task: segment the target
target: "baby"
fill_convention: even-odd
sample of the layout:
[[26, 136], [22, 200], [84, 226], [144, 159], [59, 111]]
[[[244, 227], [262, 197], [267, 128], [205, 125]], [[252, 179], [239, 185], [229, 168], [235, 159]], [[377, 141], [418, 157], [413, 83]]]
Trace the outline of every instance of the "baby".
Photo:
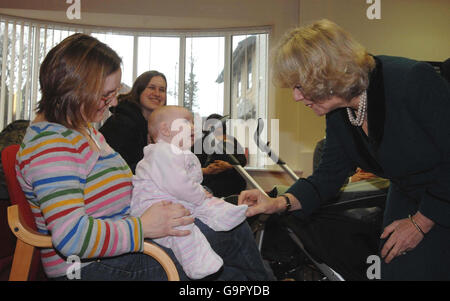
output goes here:
[[[201, 186], [202, 178], [201, 166], [198, 159], [190, 150], [194, 138], [193, 121], [192, 115], [186, 108], [175, 106], [164, 106], [155, 110], [151, 115], [148, 121], [150, 135], [155, 144], [150, 144], [144, 148], [144, 158], [137, 164], [136, 174], [133, 178], [133, 189], [131, 205], [131, 214], [138, 217], [151, 205], [164, 200], [180, 203], [196, 217], [215, 231], [229, 231], [244, 221], [247, 205], [235, 206], [211, 195]], [[194, 223], [180, 228], [190, 230], [190, 234], [182, 237], [170, 236], [153, 240], [165, 247], [171, 248], [189, 278], [194, 279], [199, 279], [218, 271], [223, 264], [222, 258], [214, 252], [206, 238]]]

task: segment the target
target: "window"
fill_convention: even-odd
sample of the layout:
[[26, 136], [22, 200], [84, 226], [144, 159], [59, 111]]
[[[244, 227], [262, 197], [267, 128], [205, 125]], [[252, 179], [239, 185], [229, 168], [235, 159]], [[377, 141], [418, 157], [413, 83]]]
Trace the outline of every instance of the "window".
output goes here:
[[215, 113], [223, 115], [224, 107], [224, 87], [223, 82], [219, 83], [216, 80], [218, 76], [224, 67], [224, 48], [225, 37], [188, 37], [186, 41], [185, 70], [185, 82], [184, 89], [185, 93], [183, 105], [193, 112], [198, 114], [203, 117], [207, 117], [211, 114]]
[[253, 82], [252, 71], [252, 57], [248, 57], [247, 64], [247, 90], [250, 90], [252, 87]]
[[127, 35], [108, 33], [100, 33], [92, 32], [91, 35], [109, 46], [116, 51], [119, 56], [122, 60], [122, 83], [130, 87], [132, 86], [134, 80], [133, 75], [133, 53], [134, 41], [133, 36]]
[[[38, 77], [40, 64], [49, 50], [69, 35], [78, 32], [90, 34], [111, 47], [122, 57], [122, 82], [127, 89], [131, 88], [135, 78], [147, 70], [157, 70], [165, 74], [167, 79], [167, 103], [171, 105], [184, 105], [203, 118], [215, 113], [245, 120], [267, 117], [267, 66], [268, 28], [256, 29], [250, 34], [246, 29], [235, 32], [216, 31], [210, 32], [168, 32], [144, 31], [130, 32], [98, 27], [56, 23], [44, 23], [25, 19], [0, 15], [0, 130], [16, 119], [33, 119], [37, 102], [40, 98]], [[248, 166], [262, 166], [259, 154], [250, 154]], [[246, 148], [252, 133], [248, 133], [246, 138], [237, 137], [240, 143]], [[233, 134], [233, 129], [228, 132]]]
[[[231, 96], [231, 114], [234, 118], [244, 122], [238, 122], [233, 128], [233, 133], [241, 144], [246, 146], [249, 154], [248, 158], [249, 166], [256, 167], [261, 167], [265, 165], [265, 156], [257, 150], [253, 140], [253, 134], [256, 128], [258, 118], [267, 119], [267, 64], [268, 34], [253, 34], [251, 35], [234, 35], [232, 39], [232, 49], [233, 47], [231, 69], [232, 67], [231, 78], [232, 90], [237, 92]], [[267, 141], [267, 133], [265, 130], [261, 138], [263, 141]], [[255, 83], [259, 89], [251, 89]], [[243, 79], [246, 81], [244, 84]]]
[[165, 75], [167, 80], [167, 104], [172, 105], [178, 105], [179, 81], [179, 70], [180, 64], [179, 60], [180, 52], [180, 37], [154, 37], [142, 36], [138, 37], [137, 66], [137, 72], [136, 77], [145, 72], [151, 70], [157, 70]]
[[237, 70], [236, 73], [236, 98], [239, 99], [241, 97], [242, 93], [242, 85], [241, 74], [241, 70]]

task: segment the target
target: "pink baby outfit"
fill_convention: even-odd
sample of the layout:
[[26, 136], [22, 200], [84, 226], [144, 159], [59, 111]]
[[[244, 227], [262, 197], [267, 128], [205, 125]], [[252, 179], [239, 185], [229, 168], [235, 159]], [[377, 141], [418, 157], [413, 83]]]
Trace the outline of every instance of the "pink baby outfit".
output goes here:
[[[244, 221], [247, 205], [236, 206], [216, 197], [208, 198], [201, 183], [203, 178], [199, 159], [190, 151], [182, 150], [166, 142], [160, 141], [155, 144], [150, 144], [144, 148], [144, 158], [137, 164], [136, 174], [133, 178], [133, 189], [131, 205], [131, 215], [140, 216], [152, 205], [163, 200], [181, 204], [192, 213], [193, 217], [198, 218], [212, 229], [216, 231], [226, 231], [230, 230]], [[199, 279], [218, 271], [223, 264], [223, 259], [214, 252], [205, 237], [195, 224], [179, 227], [179, 229], [192, 231], [190, 235], [181, 237], [170, 236], [153, 240], [164, 246], [172, 249], [177, 259], [180, 263], [188, 277], [195, 279]]]

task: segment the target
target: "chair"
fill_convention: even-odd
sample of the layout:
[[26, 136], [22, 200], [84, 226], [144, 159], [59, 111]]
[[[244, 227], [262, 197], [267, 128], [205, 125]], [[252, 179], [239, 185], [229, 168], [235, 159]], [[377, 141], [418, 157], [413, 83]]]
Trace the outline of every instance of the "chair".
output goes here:
[[[16, 177], [15, 164], [16, 166], [16, 155], [19, 149], [19, 145], [15, 144], [7, 147], [3, 150], [1, 156], [6, 182], [12, 205], [8, 209], [8, 223], [13, 233], [17, 238], [13, 261], [9, 278], [10, 281], [25, 281], [31, 279], [30, 271], [36, 270], [39, 264], [39, 260], [33, 260], [35, 253], [39, 254], [37, 248], [51, 248], [52, 244], [51, 237], [37, 232], [37, 229], [31, 209]], [[169, 281], [176, 281], [180, 279], [176, 268], [172, 260], [163, 249], [154, 244], [148, 242], [144, 242], [144, 254], [151, 256], [161, 264], [165, 271]]]

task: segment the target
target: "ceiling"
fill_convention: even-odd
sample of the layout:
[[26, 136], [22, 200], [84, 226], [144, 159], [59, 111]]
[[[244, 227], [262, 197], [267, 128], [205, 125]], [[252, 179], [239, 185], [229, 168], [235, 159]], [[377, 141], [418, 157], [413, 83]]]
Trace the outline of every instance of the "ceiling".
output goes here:
[[[198, 0], [118, 0], [66, 0], [69, 1], [80, 1], [81, 7], [81, 12], [113, 14], [148, 15], [155, 16], [162, 16], [167, 15], [169, 11], [171, 16], [184, 16], [187, 14], [192, 17], [200, 17], [205, 15], [205, 12], [212, 15], [223, 15], [223, 17], [243, 17], [248, 16], [248, 10], [244, 9], [240, 13], [237, 7], [252, 7], [258, 11], [262, 8], [268, 9], [288, 3], [297, 2], [290, 0]], [[71, 4], [67, 4], [65, 0], [23, 0], [19, 1], [15, 0], [1, 0], [0, 8], [15, 9], [40, 10], [59, 11], [65, 11]]]

